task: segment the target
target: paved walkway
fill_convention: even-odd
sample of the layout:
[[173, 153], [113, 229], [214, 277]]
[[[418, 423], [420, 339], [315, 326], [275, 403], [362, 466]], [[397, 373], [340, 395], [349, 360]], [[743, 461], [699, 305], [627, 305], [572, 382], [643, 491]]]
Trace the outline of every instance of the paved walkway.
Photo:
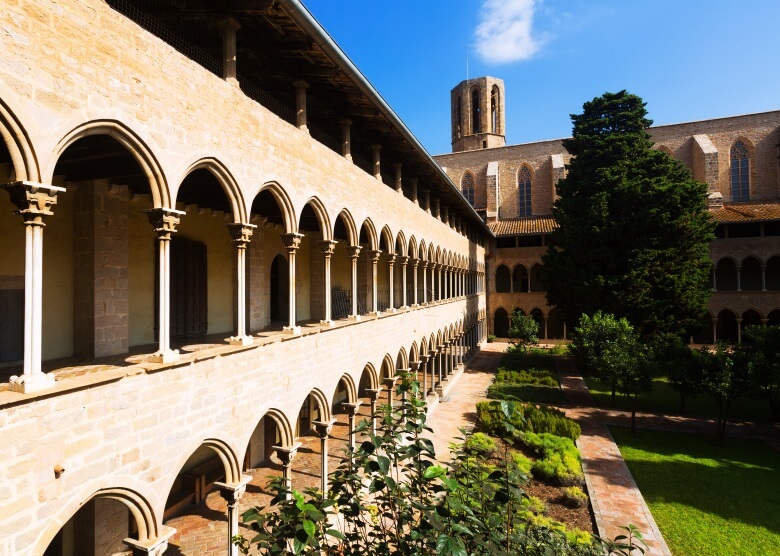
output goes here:
[[630, 523], [636, 526], [642, 534], [648, 547], [646, 556], [672, 556], [641, 493], [637, 487], [614, 441], [600, 412], [596, 410], [594, 401], [572, 361], [565, 358], [555, 358], [563, 391], [573, 408], [566, 410], [566, 414], [579, 422], [583, 432], [577, 442], [581, 453], [584, 473], [599, 536], [610, 539], [625, 532], [619, 528]]

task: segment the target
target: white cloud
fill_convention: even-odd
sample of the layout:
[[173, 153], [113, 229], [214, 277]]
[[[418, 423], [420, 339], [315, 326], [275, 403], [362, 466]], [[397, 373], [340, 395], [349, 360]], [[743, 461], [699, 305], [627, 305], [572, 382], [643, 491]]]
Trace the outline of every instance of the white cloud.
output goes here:
[[533, 56], [541, 47], [543, 40], [533, 34], [533, 20], [535, 8], [538, 3], [536, 0], [484, 0], [479, 15], [479, 23], [475, 31], [475, 48], [480, 58], [487, 63], [500, 64], [509, 63], [527, 59]]

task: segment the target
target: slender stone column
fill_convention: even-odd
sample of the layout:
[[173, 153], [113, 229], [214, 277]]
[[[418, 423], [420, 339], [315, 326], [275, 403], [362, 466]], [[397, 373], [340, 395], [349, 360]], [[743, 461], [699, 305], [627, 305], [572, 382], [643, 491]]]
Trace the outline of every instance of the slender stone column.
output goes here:
[[423, 286], [423, 302], [424, 306], [428, 302], [427, 295], [427, 268], [429, 263], [425, 261], [422, 262]]
[[377, 429], [377, 422], [376, 418], [377, 408], [377, 402], [382, 390], [381, 386], [375, 389], [366, 389], [366, 393], [368, 394], [370, 400], [371, 420], [371, 430], [372, 434], [376, 435]]
[[342, 154], [347, 160], [352, 161], [351, 148], [351, 126], [352, 122], [349, 118], [340, 120], [342, 135]]
[[394, 395], [398, 378], [399, 377], [387, 377], [383, 379], [383, 381], [386, 387], [388, 395], [388, 403], [392, 408], [394, 401]]
[[453, 375], [455, 370], [456, 362], [456, 342], [454, 339], [450, 339], [447, 343], [448, 357], [448, 375]]
[[402, 305], [401, 309], [408, 309], [407, 296], [407, 268], [409, 257], [407, 256], [400, 256], [399, 261], [402, 267]]
[[24, 346], [23, 376], [10, 376], [9, 389], [14, 392], [31, 393], [52, 387], [55, 381], [54, 377], [43, 373], [41, 368], [42, 346], [43, 296], [42, 292], [43, 274], [43, 240], [44, 216], [49, 216], [53, 214], [51, 207], [57, 203], [57, 194], [65, 191], [65, 188], [31, 182], [18, 181], [0, 186], [8, 192], [12, 203], [19, 209], [14, 213], [22, 216], [25, 228], [25, 273]]
[[388, 312], [396, 312], [394, 294], [394, 265], [396, 258], [396, 254], [388, 254], [387, 256], [389, 268], [389, 305]]
[[412, 202], [419, 206], [418, 193], [418, 180], [417, 176], [409, 179], [411, 187]]
[[305, 80], [298, 80], [292, 83], [295, 89], [296, 105], [296, 125], [300, 130], [308, 132], [307, 119], [307, 95], [306, 91], [309, 85]]
[[710, 320], [712, 320], [712, 328], [713, 342], [711, 343], [716, 344], [717, 342], [717, 321], [718, 321], [717, 317], [714, 317]]
[[428, 376], [428, 367], [427, 363], [430, 356], [422, 354], [420, 356], [420, 367], [422, 371], [423, 378], [422, 389], [422, 393], [424, 400], [429, 393]]
[[313, 421], [312, 423], [321, 442], [321, 489], [323, 493], [327, 493], [328, 489], [328, 443], [329, 435], [332, 429], [332, 425], [335, 423], [335, 419], [326, 422], [322, 421]]
[[416, 381], [418, 380], [417, 375], [419, 371], [420, 367], [420, 361], [411, 361], [409, 362], [410, 368], [410, 372], [411, 372], [413, 376], [413, 380]]
[[281, 493], [284, 499], [291, 499], [292, 495], [292, 462], [301, 444], [297, 443], [289, 447], [273, 446], [273, 449], [281, 461], [283, 466], [284, 492]]
[[304, 236], [298, 233], [289, 233], [280, 235], [288, 253], [289, 287], [289, 326], [283, 328], [283, 330], [291, 334], [300, 334], [301, 329], [297, 324], [297, 318], [296, 314], [297, 310], [296, 289], [296, 253]]
[[413, 304], [414, 308], [419, 306], [418, 299], [418, 266], [420, 262], [418, 259], [414, 259], [413, 263]]
[[236, 310], [237, 320], [237, 334], [229, 339], [231, 345], [251, 345], [254, 339], [246, 333], [246, 249], [254, 230], [256, 226], [251, 224], [239, 223], [228, 224], [228, 228], [230, 232], [237, 250], [237, 306]]
[[347, 250], [352, 263], [351, 272], [352, 270], [352, 290], [351, 294], [352, 300], [352, 314], [348, 317], [353, 320], [360, 320], [361, 317], [358, 313], [358, 305], [357, 298], [358, 294], [357, 289], [357, 270], [359, 255], [360, 257], [361, 246], [348, 246]]
[[437, 263], [435, 267], [436, 272], [437, 276], [437, 285], [438, 283], [437, 292], [437, 300], [442, 300], [443, 298], [442, 292], [443, 278], [443, 265]]
[[762, 274], [762, 292], [766, 292], [767, 291], [766, 286], [766, 271], [767, 265], [763, 262], [761, 266]]
[[737, 343], [741, 345], [742, 339], [742, 325], [743, 319], [739, 318], [736, 319], [737, 325]]
[[381, 181], [381, 172], [380, 157], [381, 145], [377, 144], [372, 144], [373, 166], [373, 175], [376, 179]]
[[223, 43], [223, 78], [229, 83], [236, 85], [238, 84], [237, 78], [236, 41], [236, 33], [241, 28], [241, 24], [237, 20], [232, 17], [227, 17], [218, 23], [218, 27], [222, 31]]
[[439, 374], [440, 362], [438, 358], [438, 354], [436, 349], [430, 349], [429, 352], [429, 362], [431, 378], [431, 394], [434, 393], [435, 389], [439, 382], [438, 377]]
[[348, 425], [349, 429], [349, 448], [354, 451], [355, 447], [355, 427], [356, 417], [359, 411], [359, 408], [362, 402], [358, 401], [353, 403], [347, 402], [342, 403], [342, 407], [347, 410], [349, 423]]
[[158, 239], [159, 273], [159, 317], [158, 326], [159, 350], [152, 356], [151, 360], [156, 362], [167, 363], [179, 360], [179, 351], [170, 349], [170, 246], [171, 234], [175, 232], [181, 216], [186, 213], [177, 210], [164, 208], [153, 208], [145, 211]]
[[737, 292], [741, 292], [741, 265], [737, 265], [736, 267], [737, 273]]
[[372, 314], [379, 315], [378, 306], [378, 262], [381, 254], [381, 250], [374, 250], [370, 251], [372, 266]]
[[238, 547], [232, 543], [233, 537], [239, 533], [239, 501], [246, 490], [246, 486], [251, 480], [252, 476], [243, 476], [240, 482], [233, 484], [218, 482], [214, 484], [219, 490], [220, 495], [227, 503], [227, 520], [228, 524], [227, 539], [227, 554], [230, 556], [239, 556]]
[[323, 240], [318, 243], [324, 258], [324, 293], [325, 315], [325, 319], [320, 321], [320, 324], [333, 327], [335, 324], [332, 319], [331, 294], [331, 260], [337, 241], [331, 240]]
[[544, 314], [543, 319], [543, 331], [544, 335], [543, 337], [545, 340], [548, 339], [548, 316]]
[[397, 193], [403, 194], [402, 181], [402, 165], [403, 164], [399, 163], [394, 164], [395, 174], [395, 189]]

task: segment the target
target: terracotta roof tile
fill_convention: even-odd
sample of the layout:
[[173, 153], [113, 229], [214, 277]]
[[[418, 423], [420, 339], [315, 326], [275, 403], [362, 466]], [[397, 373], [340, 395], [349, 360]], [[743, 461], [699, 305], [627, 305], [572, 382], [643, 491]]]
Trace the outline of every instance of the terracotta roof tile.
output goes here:
[[557, 226], [557, 225], [552, 215], [513, 219], [505, 219], [487, 224], [496, 236], [524, 235], [537, 234], [546, 234], [552, 232]]
[[723, 223], [777, 220], [780, 220], [780, 203], [739, 203], [725, 206], [710, 210], [713, 217], [719, 222]]

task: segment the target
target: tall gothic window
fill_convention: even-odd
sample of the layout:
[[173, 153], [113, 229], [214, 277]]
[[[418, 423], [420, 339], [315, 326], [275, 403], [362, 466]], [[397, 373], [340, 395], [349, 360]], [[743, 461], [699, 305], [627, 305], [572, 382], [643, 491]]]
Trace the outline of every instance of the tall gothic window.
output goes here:
[[532, 214], [532, 196], [531, 198], [532, 182], [531, 172], [528, 167], [524, 166], [518, 171], [518, 217], [529, 216]]
[[491, 131], [494, 135], [499, 133], [498, 125], [499, 113], [498, 115], [499, 95], [498, 88], [494, 86], [491, 93]]
[[471, 117], [472, 133], [476, 134], [481, 132], [481, 116], [480, 93], [479, 89], [475, 87], [472, 91], [471, 96], [471, 111], [472, 119]]
[[732, 147], [730, 152], [731, 172], [731, 193], [732, 201], [746, 201], [750, 199], [749, 168], [749, 154], [747, 146], [741, 141], [736, 141]]
[[462, 180], [462, 194], [471, 205], [475, 207], [474, 194], [474, 187], [475, 189], [474, 178], [470, 172], [466, 172]]
[[462, 96], [458, 95], [456, 101], [456, 114], [455, 119], [456, 125], [455, 134], [454, 132], [455, 137], [459, 139], [462, 133], [462, 104], [461, 97]]

